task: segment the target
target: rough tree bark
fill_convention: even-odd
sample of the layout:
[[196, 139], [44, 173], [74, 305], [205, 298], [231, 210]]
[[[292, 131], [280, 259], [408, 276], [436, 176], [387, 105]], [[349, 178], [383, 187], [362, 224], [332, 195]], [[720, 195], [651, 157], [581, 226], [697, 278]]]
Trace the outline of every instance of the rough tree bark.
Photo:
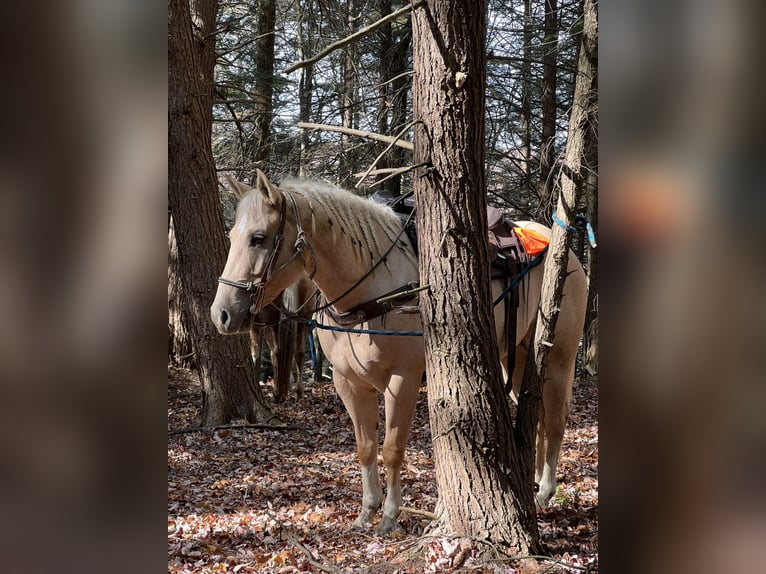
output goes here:
[[524, 482], [519, 468], [510, 413], [503, 387], [492, 312], [488, 268], [485, 176], [484, 171], [485, 9], [485, 2], [463, 2], [459, 0], [430, 0], [413, 14], [414, 91], [413, 100], [415, 117], [421, 122], [415, 129], [415, 163], [429, 161], [433, 166], [414, 178], [420, 250], [420, 282], [431, 286], [421, 300], [429, 393], [428, 397], [439, 500], [437, 511], [441, 530], [499, 543], [518, 553], [536, 553], [540, 550], [531, 481]]
[[[358, 80], [357, 76], [358, 60], [358, 47], [355, 41], [344, 46], [343, 67], [343, 84], [340, 96], [340, 107], [342, 115], [342, 127], [355, 129], [355, 112]], [[341, 150], [339, 166], [339, 180], [342, 184], [351, 179], [354, 169], [351, 148], [351, 140], [348, 134], [342, 133], [341, 138]], [[348, 36], [352, 34], [358, 29], [359, 16], [359, 0], [349, 0], [347, 4], [346, 21], [347, 26], [346, 31]]]
[[557, 102], [556, 95], [556, 66], [558, 51], [558, 13], [557, 0], [545, 0], [544, 35], [543, 47], [542, 124], [540, 159], [540, 179], [539, 186], [541, 219], [549, 221], [549, 213], [553, 198], [554, 182], [552, 171], [555, 159], [555, 141]]
[[[583, 17], [584, 21], [579, 53], [577, 74], [568, 131], [567, 147], [561, 179], [561, 192], [557, 204], [557, 216], [567, 225], [574, 225], [574, 210], [577, 203], [577, 198], [586, 170], [585, 159], [586, 143], [593, 121], [595, 110], [592, 99], [595, 94], [598, 25], [596, 8], [594, 0], [584, 0]], [[543, 343], [553, 340], [566, 275], [569, 252], [572, 241], [572, 234], [560, 225], [554, 225], [543, 276], [541, 300], [535, 331], [535, 336], [523, 383], [532, 396], [540, 397], [550, 346]], [[522, 424], [522, 419], [527, 416], [535, 422], [538, 411], [532, 401], [528, 401], [526, 410], [520, 407], [518, 424]], [[526, 424], [527, 433], [516, 433], [519, 440], [532, 442], [534, 425]]]
[[256, 80], [253, 111], [254, 115], [253, 152], [253, 160], [258, 167], [264, 168], [270, 161], [272, 149], [271, 131], [273, 114], [275, 40], [276, 0], [259, 0], [257, 40], [255, 48]]
[[180, 318], [190, 338], [203, 389], [202, 424], [210, 426], [224, 424], [235, 418], [243, 418], [250, 422], [267, 422], [274, 419], [254, 378], [244, 337], [223, 337], [217, 334], [209, 317], [209, 307], [216, 290], [216, 278], [223, 268], [226, 257], [223, 220], [218, 201], [217, 184], [211, 148], [211, 111], [214, 57], [213, 51], [214, 31], [217, 0], [195, 1], [194, 24], [188, 0], [168, 0], [169, 162], [168, 168], [169, 190], [169, 204], [177, 245], [177, 260], [180, 277], [178, 284], [181, 310]]
[[[302, 62], [312, 50], [313, 44], [311, 20], [313, 15], [311, 2], [298, 2], [297, 9], [298, 59]], [[311, 100], [313, 89], [313, 65], [309, 64], [301, 68], [301, 73], [299, 83], [299, 122], [309, 122], [311, 118]], [[309, 174], [306, 169], [305, 159], [309, 146], [309, 132], [302, 129], [300, 134], [299, 163], [299, 177], [305, 177]]]
[[174, 232], [172, 218], [169, 217], [168, 244], [168, 359], [173, 366], [184, 368], [195, 368], [194, 355], [190, 334], [188, 333], [182, 320], [182, 306], [181, 295], [182, 291], [178, 255], [178, 250]]
[[523, 50], [523, 60], [521, 68], [521, 80], [522, 84], [520, 124], [521, 140], [521, 160], [520, 165], [523, 179], [524, 187], [531, 190], [531, 168], [530, 164], [532, 135], [532, 111], [531, 107], [532, 89], [532, 52], [531, 48], [533, 27], [532, 26], [531, 4], [532, 0], [524, 0]]

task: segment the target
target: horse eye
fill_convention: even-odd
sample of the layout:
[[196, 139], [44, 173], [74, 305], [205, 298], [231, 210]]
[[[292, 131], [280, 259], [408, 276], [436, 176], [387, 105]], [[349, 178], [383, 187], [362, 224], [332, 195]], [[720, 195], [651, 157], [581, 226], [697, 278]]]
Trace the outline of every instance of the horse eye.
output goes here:
[[250, 237], [249, 243], [250, 247], [254, 247], [258, 246], [262, 244], [264, 240], [264, 236], [256, 233], [257, 234], [252, 234]]

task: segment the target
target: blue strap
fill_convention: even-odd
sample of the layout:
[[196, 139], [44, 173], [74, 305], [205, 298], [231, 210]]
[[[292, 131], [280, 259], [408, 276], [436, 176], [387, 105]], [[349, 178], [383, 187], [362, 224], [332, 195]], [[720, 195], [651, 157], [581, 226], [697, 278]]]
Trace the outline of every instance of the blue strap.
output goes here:
[[507, 297], [529, 271], [540, 263], [548, 249], [548, 245], [516, 276], [511, 283], [500, 295], [493, 303], [493, 307], [497, 306], [502, 301]]
[[308, 327], [308, 336], [312, 367], [312, 371], [316, 370], [317, 361], [317, 357], [315, 344], [314, 337], [314, 329], [316, 322], [312, 320], [307, 321]]
[[590, 222], [583, 217], [578, 215], [578, 221], [581, 221], [585, 223], [586, 231], [589, 243], [594, 250], [597, 246], [595, 235], [593, 228]]
[[[596, 249], [597, 245], [594, 231], [592, 225], [585, 217], [578, 215], [575, 219], [575, 223], [584, 224], [588, 240], [592, 248]], [[557, 216], [555, 210], [552, 214], [552, 219], [554, 222], [568, 231], [574, 233], [578, 230], [576, 228], [567, 224]]]
[[554, 211], [552, 214], [552, 220], [557, 224], [566, 230], [570, 232], [574, 233], [578, 230], [576, 228], [567, 224], [556, 215], [558, 214]]
[[[309, 341], [312, 357], [312, 364], [314, 364], [315, 358], [315, 352], [313, 336], [313, 329], [318, 329], [355, 334], [383, 335], [388, 336], [423, 336], [423, 331], [399, 331], [364, 329], [359, 329], [327, 325], [322, 324], [311, 318], [307, 323], [309, 327]], [[497, 306], [500, 302], [504, 300], [508, 295], [519, 283], [529, 271], [541, 262], [549, 246], [546, 246], [513, 280], [510, 284], [493, 303], [493, 307]]]

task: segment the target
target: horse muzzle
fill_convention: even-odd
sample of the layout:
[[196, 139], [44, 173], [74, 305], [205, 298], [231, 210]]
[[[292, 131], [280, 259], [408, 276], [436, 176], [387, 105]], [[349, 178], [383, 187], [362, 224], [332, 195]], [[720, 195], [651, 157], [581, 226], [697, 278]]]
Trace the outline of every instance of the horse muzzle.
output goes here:
[[221, 334], [227, 335], [239, 333], [249, 330], [250, 314], [251, 301], [249, 297], [234, 301], [222, 296], [219, 291], [210, 309], [211, 320]]

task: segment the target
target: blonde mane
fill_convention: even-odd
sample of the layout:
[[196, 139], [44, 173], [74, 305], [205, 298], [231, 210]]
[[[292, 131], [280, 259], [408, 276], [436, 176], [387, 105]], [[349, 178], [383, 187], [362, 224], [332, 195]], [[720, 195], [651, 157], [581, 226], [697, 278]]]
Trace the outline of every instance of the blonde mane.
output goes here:
[[417, 258], [414, 252], [408, 248], [405, 234], [400, 235], [402, 223], [396, 213], [389, 207], [355, 195], [350, 192], [324, 182], [293, 179], [286, 179], [279, 184], [280, 189], [300, 195], [306, 198], [312, 206], [312, 217], [321, 217], [316, 208], [318, 205], [332, 224], [334, 244], [344, 236], [359, 247], [360, 255], [369, 257], [374, 264], [396, 241], [400, 251], [417, 263]]

